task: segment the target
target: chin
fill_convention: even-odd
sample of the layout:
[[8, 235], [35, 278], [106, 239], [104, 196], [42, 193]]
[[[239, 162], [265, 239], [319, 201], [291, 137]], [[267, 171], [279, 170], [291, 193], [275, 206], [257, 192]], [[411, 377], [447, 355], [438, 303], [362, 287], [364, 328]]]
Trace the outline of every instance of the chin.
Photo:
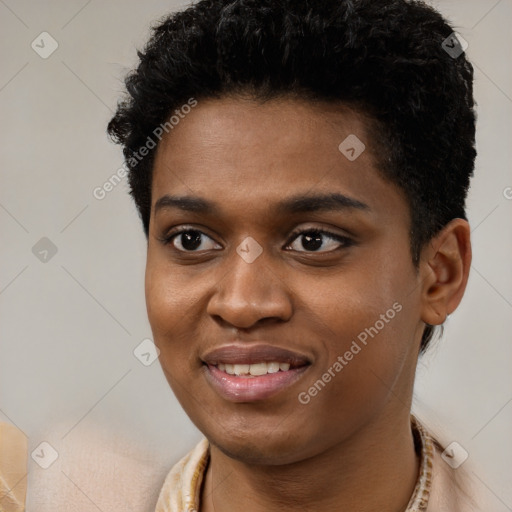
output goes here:
[[221, 432], [208, 432], [206, 436], [211, 444], [217, 447], [222, 453], [231, 458], [247, 464], [262, 465], [281, 465], [294, 463], [312, 455], [308, 452], [313, 444], [297, 436], [295, 432], [267, 429], [260, 431], [249, 430], [240, 432], [225, 429]]

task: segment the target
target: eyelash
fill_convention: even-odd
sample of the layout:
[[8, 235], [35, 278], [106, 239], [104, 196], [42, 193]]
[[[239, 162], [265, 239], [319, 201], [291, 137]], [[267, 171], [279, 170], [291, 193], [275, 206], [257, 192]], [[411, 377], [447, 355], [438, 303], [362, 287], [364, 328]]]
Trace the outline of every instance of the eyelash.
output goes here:
[[[354, 240], [346, 236], [340, 235], [326, 230], [315, 228], [308, 228], [304, 229], [298, 229], [292, 232], [286, 246], [288, 246], [301, 235], [306, 234], [316, 234], [325, 235], [329, 238], [335, 240], [341, 244], [341, 246], [335, 249], [328, 251], [296, 251], [299, 252], [303, 252], [309, 254], [326, 254], [343, 249], [345, 249], [355, 244]], [[190, 227], [187, 227], [170, 233], [159, 239], [164, 245], [171, 245], [174, 239], [183, 233], [194, 232], [202, 234], [208, 237], [207, 234], [198, 229]], [[185, 251], [173, 247], [174, 250], [181, 253], [187, 253], [192, 254], [199, 251]]]

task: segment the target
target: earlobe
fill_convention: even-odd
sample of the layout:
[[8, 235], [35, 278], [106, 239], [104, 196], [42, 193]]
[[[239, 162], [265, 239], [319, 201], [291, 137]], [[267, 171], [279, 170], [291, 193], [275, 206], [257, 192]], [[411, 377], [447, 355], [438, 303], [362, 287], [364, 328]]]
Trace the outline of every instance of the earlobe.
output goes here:
[[439, 325], [443, 323], [448, 315], [452, 313], [458, 306], [466, 289], [471, 261], [470, 229], [467, 220], [456, 218], [449, 223], [423, 249], [420, 262], [420, 274], [422, 281], [421, 301], [422, 305], [422, 321], [431, 325]]

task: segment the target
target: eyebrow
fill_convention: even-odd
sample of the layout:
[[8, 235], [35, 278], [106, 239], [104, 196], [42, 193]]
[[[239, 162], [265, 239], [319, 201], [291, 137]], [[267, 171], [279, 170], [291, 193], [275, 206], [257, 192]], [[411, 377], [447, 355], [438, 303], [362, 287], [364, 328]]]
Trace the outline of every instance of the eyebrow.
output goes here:
[[[351, 209], [371, 211], [370, 207], [366, 204], [354, 198], [338, 193], [330, 193], [332, 194], [309, 195], [298, 195], [287, 198], [277, 203], [274, 207], [275, 212], [279, 214], [293, 214], [307, 212], [330, 211], [345, 211]], [[178, 196], [164, 195], [156, 201], [154, 208], [155, 213], [163, 209], [178, 209], [197, 213], [214, 215], [221, 213], [218, 204], [200, 197], [192, 196]]]

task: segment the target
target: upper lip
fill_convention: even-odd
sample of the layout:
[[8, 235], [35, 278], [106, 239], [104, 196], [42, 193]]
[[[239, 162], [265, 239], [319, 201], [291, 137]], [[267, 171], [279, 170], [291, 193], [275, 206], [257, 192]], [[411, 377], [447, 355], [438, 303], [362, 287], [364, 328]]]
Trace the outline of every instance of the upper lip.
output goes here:
[[305, 355], [276, 346], [262, 343], [247, 344], [245, 341], [243, 344], [234, 344], [224, 345], [209, 351], [201, 358], [206, 364], [216, 365], [220, 363], [229, 364], [253, 364], [263, 362], [270, 362], [289, 363], [291, 367], [296, 367], [303, 366], [312, 362]]

